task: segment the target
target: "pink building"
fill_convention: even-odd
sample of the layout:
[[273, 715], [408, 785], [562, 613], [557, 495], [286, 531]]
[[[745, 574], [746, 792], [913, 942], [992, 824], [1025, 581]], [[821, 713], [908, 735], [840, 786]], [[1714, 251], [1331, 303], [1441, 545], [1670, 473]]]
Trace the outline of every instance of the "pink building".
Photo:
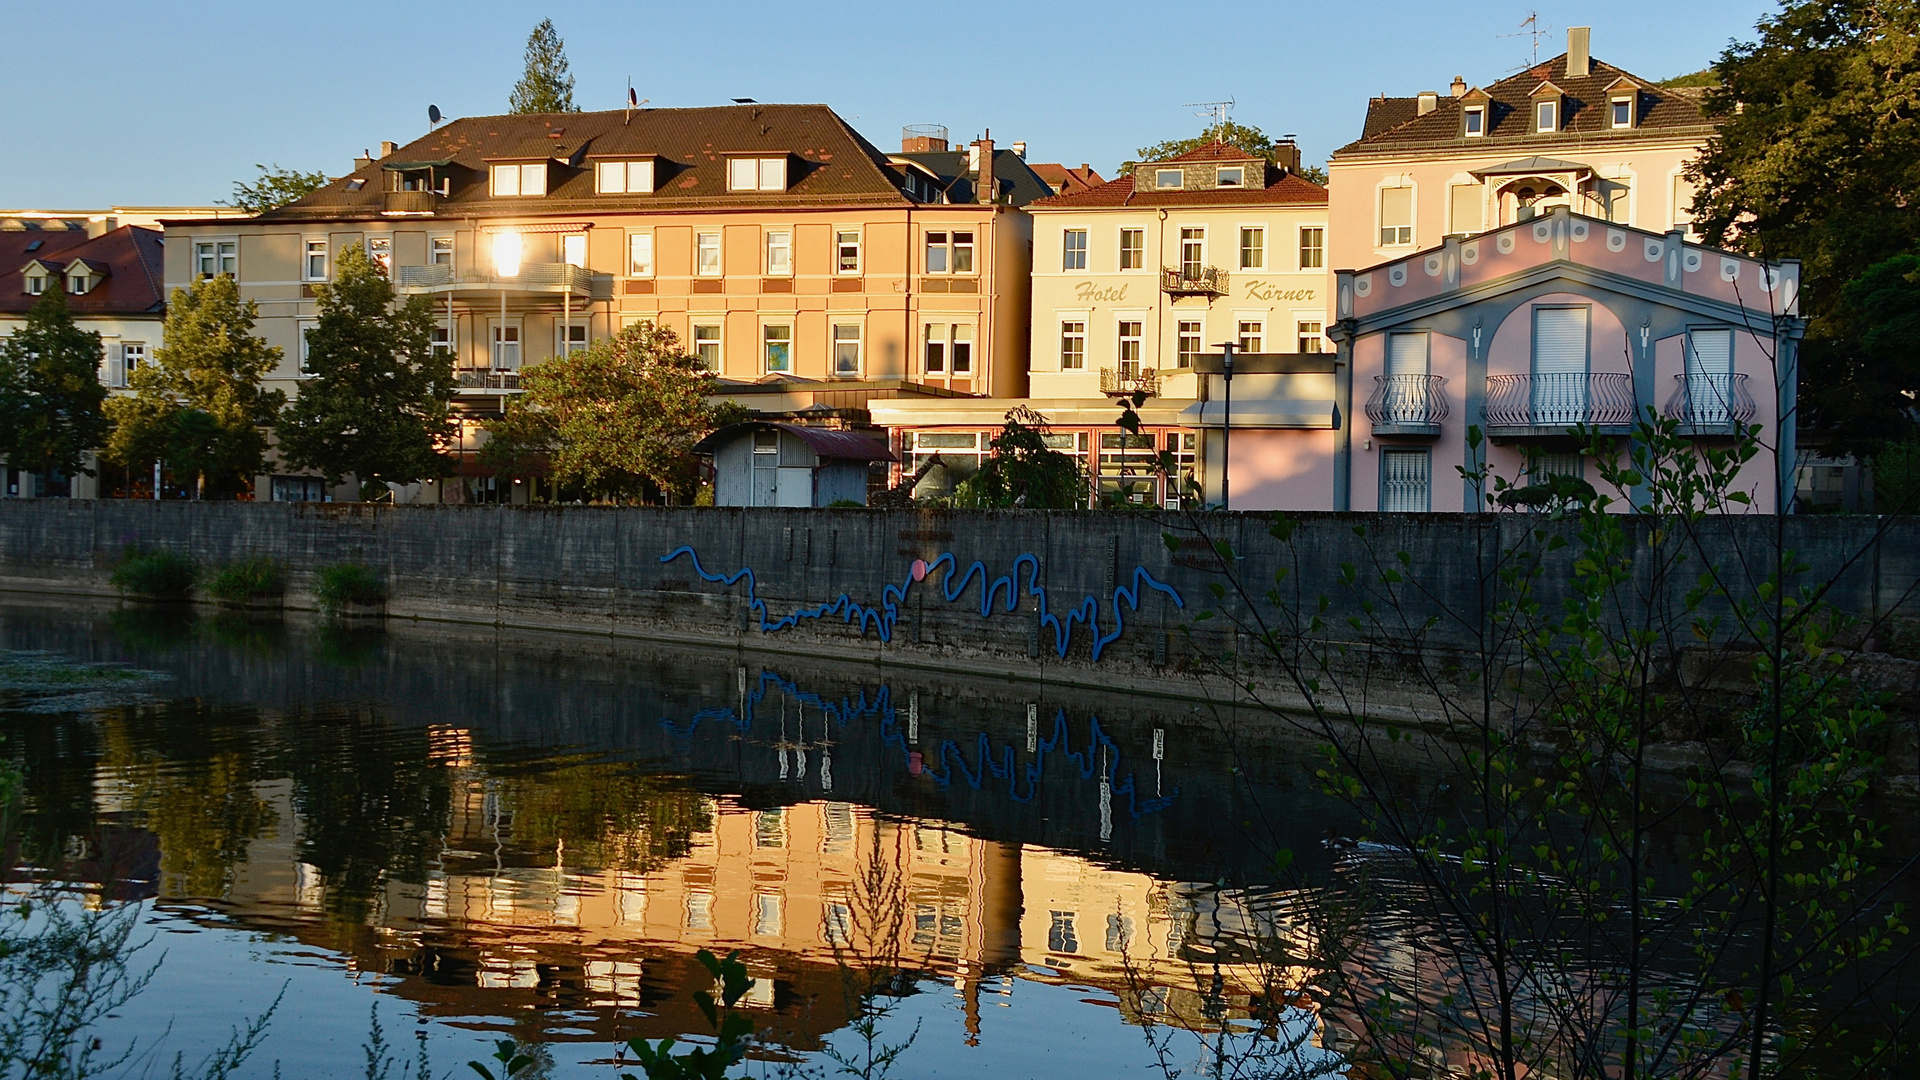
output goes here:
[[[1547, 213], [1359, 270], [1336, 270], [1334, 337], [1346, 372], [1340, 413], [1348, 419], [1336, 465], [1335, 508], [1407, 512], [1484, 510], [1488, 492], [1460, 475], [1483, 467], [1522, 485], [1550, 474], [1582, 475], [1607, 495], [1571, 430], [1582, 425], [1612, 436], [1618, 453], [1649, 408], [1679, 422], [1681, 432], [1699, 445], [1728, 444], [1739, 426], [1759, 424], [1761, 449], [1736, 480], [1758, 513], [1776, 512], [1793, 483], [1796, 350], [1804, 324], [1798, 317], [1799, 264], [1766, 262], [1689, 242], [1683, 227], [1656, 233], [1577, 214], [1560, 205]], [[1478, 450], [1468, 445], [1469, 425], [1486, 434]]]

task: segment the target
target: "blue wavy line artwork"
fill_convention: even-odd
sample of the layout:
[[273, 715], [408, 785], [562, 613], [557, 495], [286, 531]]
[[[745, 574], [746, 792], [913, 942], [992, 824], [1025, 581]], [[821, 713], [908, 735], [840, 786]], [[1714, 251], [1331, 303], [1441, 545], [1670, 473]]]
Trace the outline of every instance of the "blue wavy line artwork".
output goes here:
[[1053, 612], [1047, 588], [1039, 583], [1039, 557], [1029, 553], [1016, 556], [1008, 573], [990, 581], [983, 562], [976, 560], [962, 573], [954, 553], [946, 552], [930, 561], [914, 559], [903, 582], [885, 585], [878, 606], [863, 605], [844, 593], [826, 604], [800, 608], [776, 620], [758, 595], [753, 569], [746, 566], [727, 574], [707, 571], [693, 547], [683, 544], [659, 558], [664, 565], [685, 556], [701, 579], [730, 588], [744, 579], [749, 610], [756, 612], [763, 634], [792, 629], [803, 619], [821, 619], [838, 614], [847, 624], [858, 624], [862, 634], [877, 632], [882, 642], [890, 642], [901, 615], [901, 606], [914, 586], [945, 572], [935, 592], [950, 603], [962, 597], [977, 577], [981, 584], [980, 613], [983, 618], [992, 616], [996, 598], [1004, 595], [1004, 611], [1013, 613], [1019, 605], [1018, 575], [1024, 566], [1026, 573], [1025, 593], [1038, 601], [1040, 623], [1053, 629], [1057, 656], [1067, 657], [1074, 625], [1085, 624], [1092, 634], [1090, 658], [1098, 662], [1106, 646], [1119, 638], [1125, 629], [1123, 600], [1127, 610], [1138, 611], [1143, 589], [1164, 593], [1178, 609], [1184, 609], [1184, 600], [1175, 588], [1153, 577], [1143, 566], [1136, 566], [1129, 583], [1116, 586], [1112, 592], [1113, 626], [1111, 632], [1101, 632], [1099, 599], [1090, 593], [1061, 616]]
[[[1167, 794], [1143, 798], [1137, 793], [1133, 773], [1120, 776], [1121, 749], [1104, 730], [1098, 716], [1089, 716], [1089, 738], [1083, 750], [1073, 750], [1066, 709], [1058, 708], [1055, 714], [1052, 735], [1035, 738], [1033, 759], [1020, 768], [1011, 742], [996, 747], [990, 735], [982, 730], [968, 747], [959, 740], [943, 739], [920, 758], [919, 772], [945, 788], [958, 781], [974, 790], [985, 790], [988, 780], [1006, 780], [1006, 794], [1016, 802], [1031, 802], [1037, 795], [1050, 755], [1057, 754], [1070, 761], [1081, 779], [1092, 779], [1104, 773], [1114, 795], [1123, 797], [1130, 817], [1137, 818], [1163, 810], [1180, 794], [1178, 788]], [[882, 742], [895, 748], [911, 769], [913, 753], [890, 688], [882, 685], [870, 701], [864, 690], [838, 701], [828, 700], [771, 671], [762, 671], [755, 685], [746, 691], [741, 709], [722, 706], [699, 710], [683, 726], [663, 717], [661, 727], [679, 736], [691, 736], [705, 722], [730, 723], [743, 736], [752, 730], [756, 708], [771, 692], [778, 691], [830, 718], [839, 730], [865, 717], [879, 717]]]

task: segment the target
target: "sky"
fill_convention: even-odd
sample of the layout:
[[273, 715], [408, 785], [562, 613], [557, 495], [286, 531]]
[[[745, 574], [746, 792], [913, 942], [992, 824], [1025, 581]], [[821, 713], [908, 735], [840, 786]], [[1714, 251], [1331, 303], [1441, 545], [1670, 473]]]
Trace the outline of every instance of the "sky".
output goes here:
[[1534, 44], [1521, 25], [1537, 4], [1541, 59], [1563, 52], [1567, 25], [1592, 25], [1594, 57], [1654, 80], [1701, 69], [1775, 7], [1773, 0], [1621, 0], [1608, 4], [1506, 0], [1470, 4], [1192, 0], [902, 2], [764, 3], [759, 0], [577, 3], [228, 0], [67, 1], [9, 5], [7, 78], [17, 97], [0, 115], [0, 208], [78, 210], [120, 205], [209, 205], [264, 163], [342, 175], [360, 151], [425, 135], [429, 103], [450, 117], [503, 113], [533, 25], [550, 16], [565, 41], [581, 108], [621, 108], [629, 81], [654, 107], [720, 105], [735, 97], [829, 104], [881, 149], [896, 149], [903, 124], [946, 124], [957, 143], [989, 132], [999, 145], [1025, 140], [1031, 161], [1090, 162], [1107, 177], [1140, 146], [1197, 133], [1205, 124], [1194, 104], [1233, 99], [1232, 118], [1275, 135], [1296, 134], [1310, 163], [1357, 136], [1369, 96], [1445, 89], [1455, 74], [1483, 86], [1529, 64]]

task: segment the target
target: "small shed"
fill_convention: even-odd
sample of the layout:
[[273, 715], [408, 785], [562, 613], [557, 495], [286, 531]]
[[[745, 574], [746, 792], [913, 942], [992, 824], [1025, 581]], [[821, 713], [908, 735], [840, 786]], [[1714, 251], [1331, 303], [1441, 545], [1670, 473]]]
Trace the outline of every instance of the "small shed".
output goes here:
[[715, 505], [725, 506], [824, 507], [844, 500], [866, 505], [869, 476], [874, 463], [898, 460], [881, 439], [858, 431], [756, 420], [729, 425], [713, 432], [695, 446], [695, 452], [711, 456], [715, 472]]

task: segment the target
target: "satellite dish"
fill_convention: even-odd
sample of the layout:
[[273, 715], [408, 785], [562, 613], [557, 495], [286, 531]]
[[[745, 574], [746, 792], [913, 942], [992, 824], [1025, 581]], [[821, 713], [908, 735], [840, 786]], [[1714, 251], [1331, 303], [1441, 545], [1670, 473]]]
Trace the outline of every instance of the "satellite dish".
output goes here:
[[431, 103], [428, 108], [428, 114], [431, 125], [438, 125], [442, 119], [442, 114], [437, 105]]
[[629, 108], [637, 108], [639, 104], [637, 97], [637, 91], [630, 85], [628, 91], [627, 100]]

